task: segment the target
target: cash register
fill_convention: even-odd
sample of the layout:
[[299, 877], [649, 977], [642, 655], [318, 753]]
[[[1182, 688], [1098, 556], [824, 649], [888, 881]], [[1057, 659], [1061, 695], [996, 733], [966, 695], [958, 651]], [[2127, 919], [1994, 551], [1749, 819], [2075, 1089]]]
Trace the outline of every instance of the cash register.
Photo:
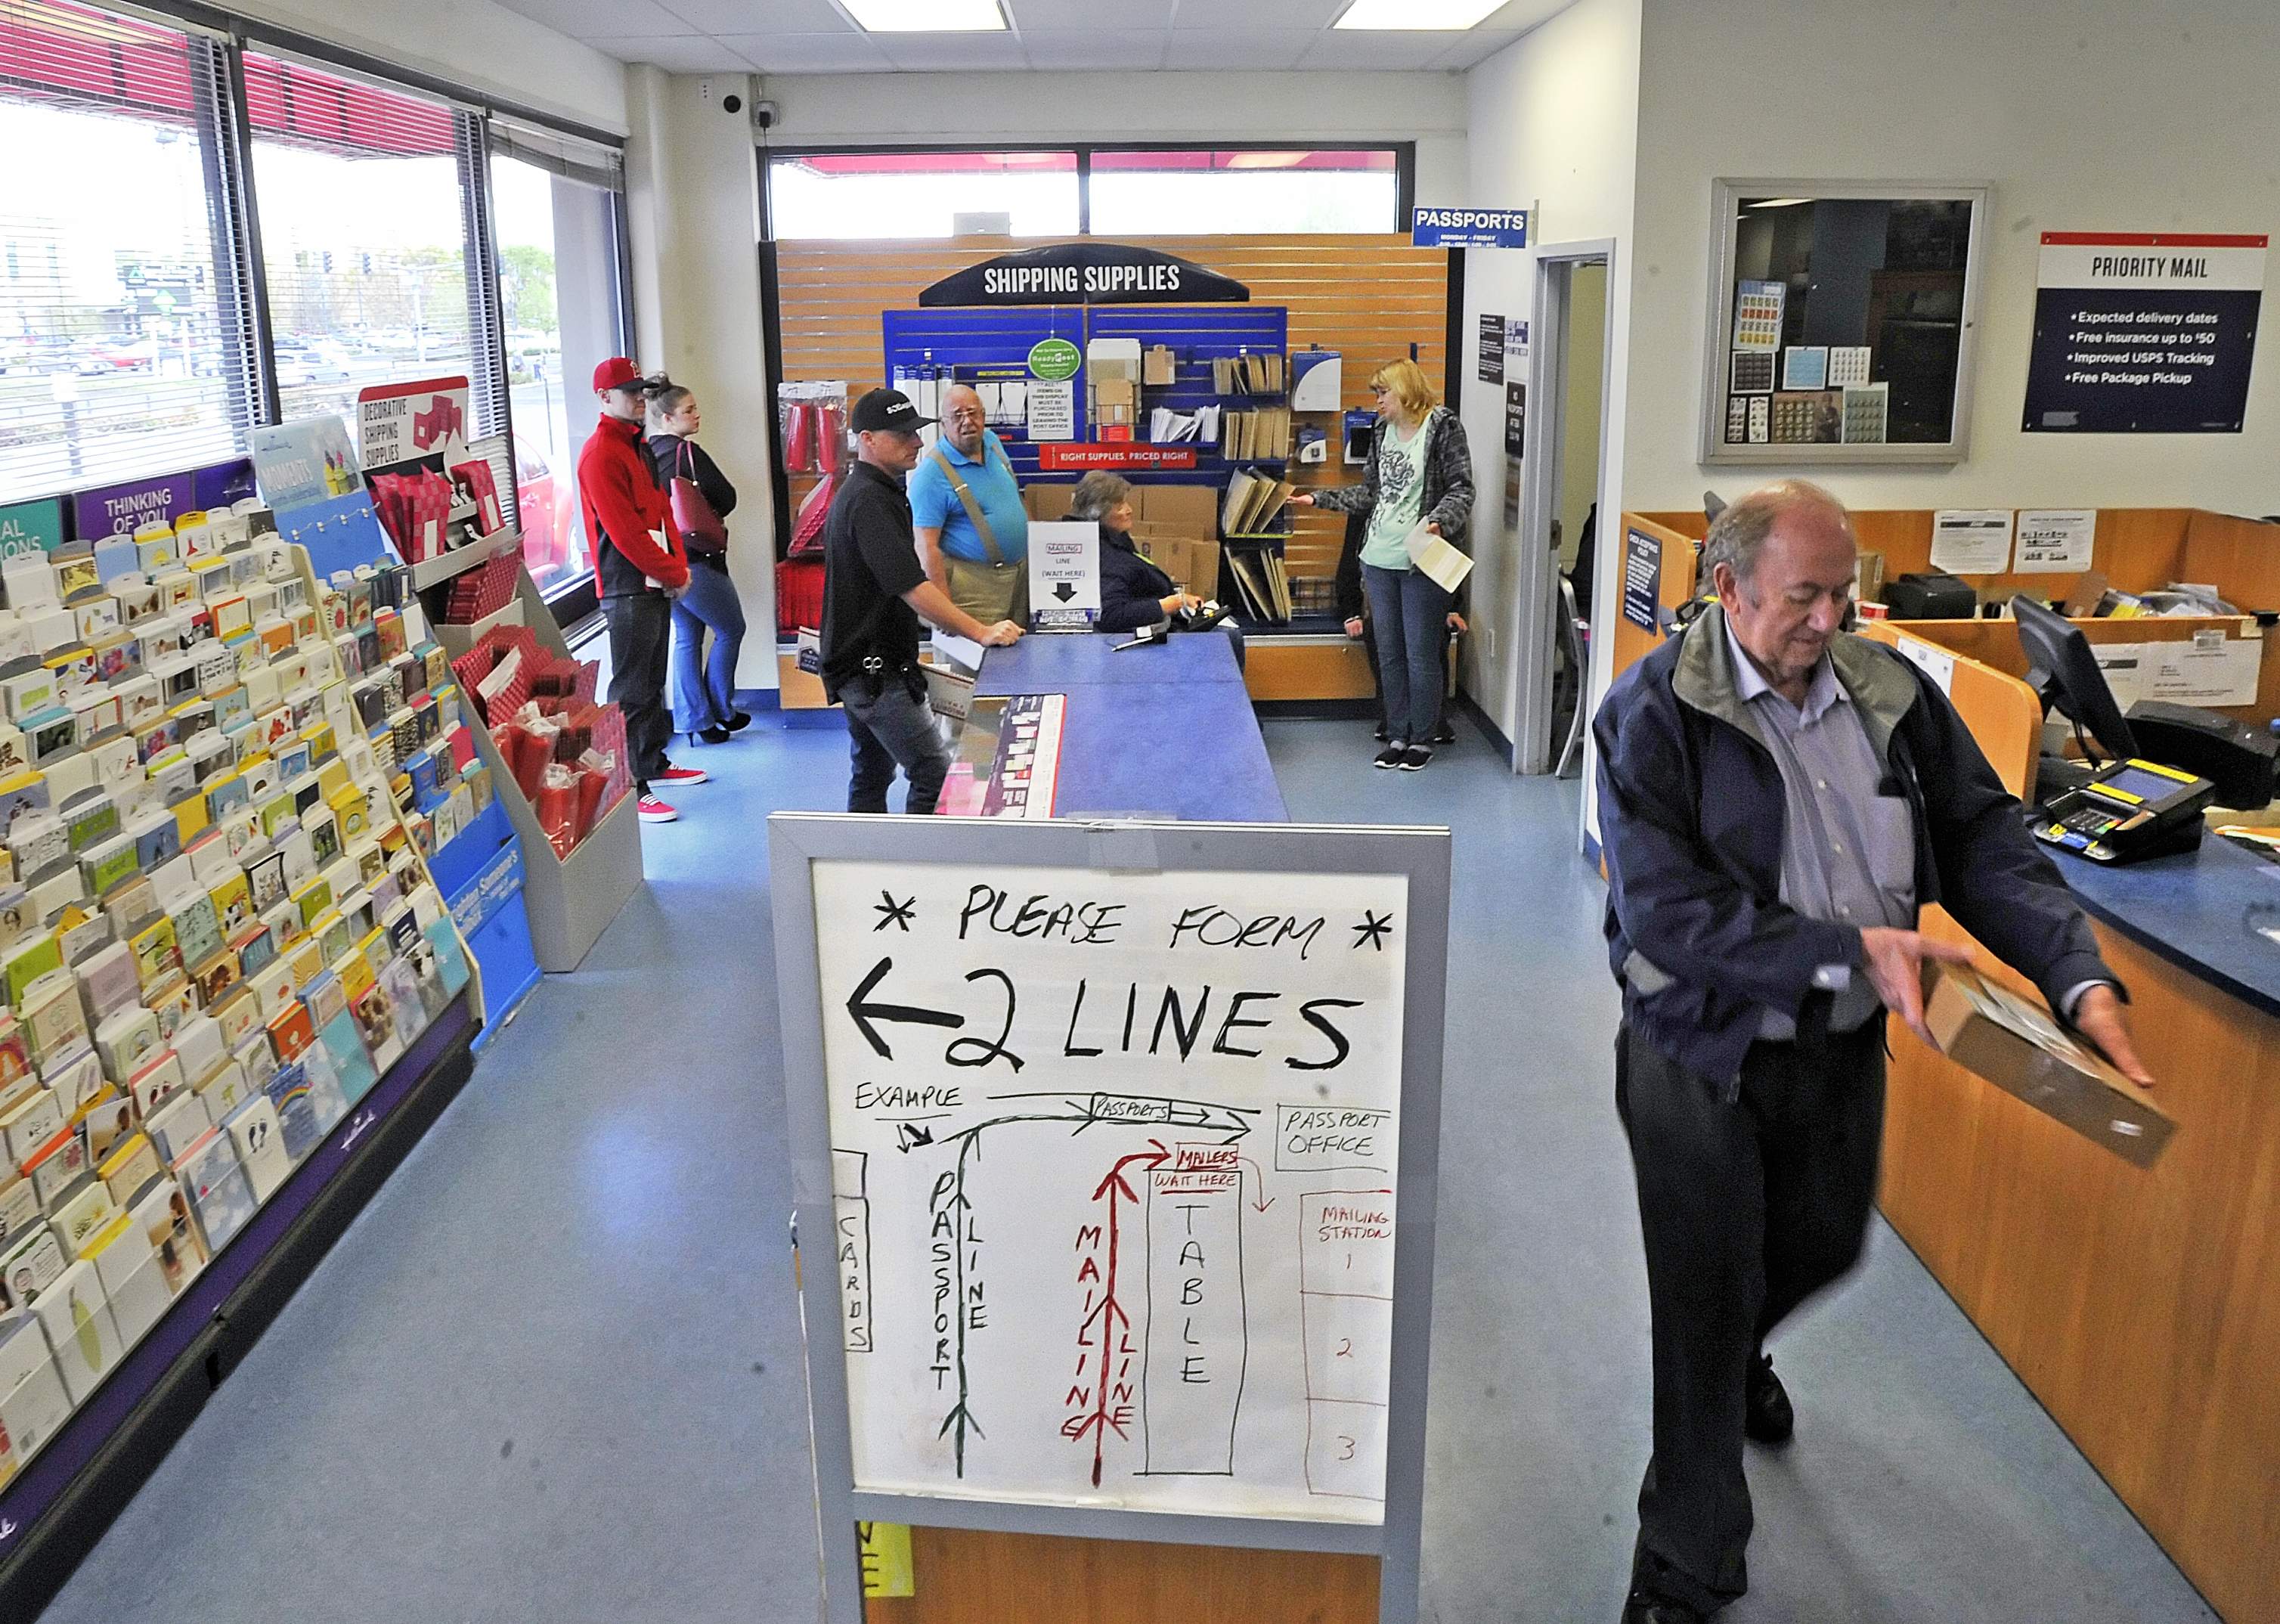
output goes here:
[[[2204, 811], [2217, 801], [2222, 780], [2226, 804], [2246, 810], [2269, 804], [2275, 777], [2272, 743], [2221, 717], [2167, 704], [2147, 705], [2147, 736], [2142, 740], [2118, 706], [2082, 629], [2030, 596], [2020, 594], [2010, 605], [2030, 668], [2026, 679], [2046, 707], [2069, 720], [2086, 757], [2093, 742], [2107, 758], [2102, 764], [2045, 755], [2038, 770], [2030, 827], [2037, 839], [2101, 863], [2122, 864], [2196, 849], [2201, 837]], [[2176, 763], [2150, 758], [2156, 754], [2179, 754]], [[2161, 748], [2182, 742], [2191, 744], [2188, 751]]]

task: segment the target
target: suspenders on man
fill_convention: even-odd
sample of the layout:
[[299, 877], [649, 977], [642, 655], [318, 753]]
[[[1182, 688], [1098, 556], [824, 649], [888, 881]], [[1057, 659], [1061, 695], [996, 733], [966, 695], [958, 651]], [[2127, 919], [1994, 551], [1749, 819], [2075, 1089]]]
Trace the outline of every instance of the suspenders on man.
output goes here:
[[[959, 608], [987, 624], [1002, 619], [1026, 624], [1028, 611], [1027, 562], [1007, 560], [981, 504], [940, 442], [928, 454], [946, 479], [977, 535], [986, 556], [982, 560], [965, 559], [944, 551], [942, 556], [947, 594]], [[985, 443], [984, 458], [995, 456], [1003, 463], [1004, 452], [992, 443]]]

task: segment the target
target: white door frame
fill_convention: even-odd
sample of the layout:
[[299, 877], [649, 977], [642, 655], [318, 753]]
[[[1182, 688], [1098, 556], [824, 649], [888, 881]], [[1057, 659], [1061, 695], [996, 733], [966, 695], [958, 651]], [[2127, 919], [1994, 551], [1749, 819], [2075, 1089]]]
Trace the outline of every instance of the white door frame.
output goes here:
[[[1506, 712], [1514, 720], [1514, 774], [1543, 774], [1552, 769], [1552, 671], [1559, 605], [1557, 552], [1541, 544], [1557, 516], [1564, 446], [1571, 274], [1576, 265], [1604, 261], [1614, 273], [1614, 239], [1593, 239], [1544, 245], [1536, 250], [1523, 478], [1516, 547], [1513, 619], [1506, 630], [1514, 650]], [[1606, 490], [1614, 328], [1612, 318], [1603, 324], [1598, 496]]]

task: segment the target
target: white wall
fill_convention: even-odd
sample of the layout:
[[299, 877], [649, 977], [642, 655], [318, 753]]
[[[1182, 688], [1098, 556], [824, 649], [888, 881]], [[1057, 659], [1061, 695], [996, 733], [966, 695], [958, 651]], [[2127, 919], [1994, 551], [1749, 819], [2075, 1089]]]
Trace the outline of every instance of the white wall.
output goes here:
[[694, 391], [703, 415], [702, 443], [738, 491], [738, 504], [729, 521], [728, 562], [746, 612], [748, 629], [737, 674], [740, 688], [777, 687], [774, 613], [773, 425], [762, 335], [757, 161], [746, 116], [723, 113], [719, 99], [730, 91], [751, 97], [746, 75], [674, 76], [643, 65], [628, 70], [628, 227], [633, 243], [636, 355], [644, 368], [662, 368]]
[[359, 0], [351, 7], [335, 0], [228, 0], [227, 9], [443, 80], [478, 96], [489, 95], [614, 134], [627, 130], [623, 64], [491, 0]]
[[769, 140], [790, 147], [843, 142], [867, 145], [975, 142], [1289, 140], [1311, 142], [1414, 140], [1417, 143], [1418, 203], [1461, 202], [1465, 187], [1466, 100], [1461, 79], [1454, 73], [1409, 72], [1283, 72], [1234, 73], [1162, 72], [1141, 73], [929, 73], [763, 76], [761, 93], [782, 109]]
[[2280, 8], [2270, 0], [2209, 0], [2175, 9], [2122, 0], [2015, 0], [1959, 6], [1947, 0], [1831, 5], [1825, 0], [1645, 0], [1637, 207], [1637, 258], [1631, 269], [1631, 367], [1624, 494], [1633, 509], [1691, 508], [1706, 484], [1733, 492], [1776, 475], [1780, 469], [1706, 469], [1698, 465], [1698, 376], [1705, 338], [1711, 181], [1717, 177], [1986, 180], [1994, 185], [1968, 459], [1952, 469], [1824, 470], [1817, 476], [1860, 507], [2191, 505], [2261, 513], [2280, 511], [2280, 347], [2268, 333], [2256, 362], [2245, 435], [2162, 436], [2029, 435], [2020, 431], [2040, 232], [2055, 229], [2280, 233]]
[[[1530, 233], [1541, 245], [1611, 238], [1614, 242], [1606, 324], [1615, 354], [1604, 409], [1607, 454], [1600, 498], [1602, 512], [1615, 511], [1615, 473], [1622, 467], [1629, 317], [1629, 271], [1638, 101], [1640, 0], [1581, 0], [1467, 74], [1468, 176], [1465, 201], [1486, 206], [1539, 205]], [[1467, 673], [1467, 688], [1507, 739], [1514, 734], [1512, 697], [1517, 659], [1516, 600], [1521, 575], [1516, 542], [1504, 525], [1503, 397], [1501, 389], [1480, 383], [1470, 351], [1466, 355], [1462, 413], [1474, 450], [1478, 496], [1475, 511], [1474, 666]], [[1532, 319], [1537, 256], [1532, 250], [1475, 250], [1467, 255], [1465, 331], [1469, 347], [1483, 312]], [[1600, 548], [1603, 566], [1621, 550]], [[1545, 407], [1531, 396], [1531, 417]]]

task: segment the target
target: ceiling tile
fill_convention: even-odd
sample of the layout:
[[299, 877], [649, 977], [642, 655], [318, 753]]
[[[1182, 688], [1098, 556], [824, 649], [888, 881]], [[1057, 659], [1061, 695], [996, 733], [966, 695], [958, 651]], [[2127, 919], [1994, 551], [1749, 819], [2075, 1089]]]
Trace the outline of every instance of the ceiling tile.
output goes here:
[[1154, 70], [1161, 65], [1165, 47], [1164, 33], [1125, 30], [1024, 30], [1021, 38], [1031, 65], [1041, 69], [1138, 72]]
[[1506, 29], [1483, 27], [1476, 28], [1454, 37], [1454, 41], [1429, 64], [1430, 67], [1452, 70], [1475, 66], [1523, 37], [1526, 31], [1519, 28]]
[[1230, 69], [1235, 70], [1280, 69], [1292, 67], [1316, 35], [1304, 30], [1220, 29], [1216, 30], [1174, 30], [1168, 35], [1165, 67], [1175, 70]]
[[651, 64], [674, 73], [751, 73], [753, 65], [732, 48], [708, 35], [671, 35], [667, 36], [597, 36], [589, 41], [595, 49], [625, 62]]
[[638, 36], [653, 38], [697, 34], [699, 30], [654, 0], [507, 0], [510, 8], [557, 31], [583, 40], [606, 36], [623, 38]]
[[871, 36], [897, 69], [924, 72], [953, 71], [1021, 70], [1028, 65], [1018, 37], [1009, 31], [982, 34], [951, 34], [882, 33]]
[[751, 61], [763, 73], [889, 72], [892, 65], [871, 36], [852, 31], [836, 33], [774, 34], [765, 35], [735, 34], [722, 35], [724, 42]]
[[829, 0], [657, 0], [698, 31], [722, 36], [747, 36], [767, 33], [804, 34], [855, 33], [854, 27]]
[[[1039, 30], [1096, 30], [1102, 20], [1102, 0], [1003, 0], [1017, 28], [1025, 35]], [[1129, 32], [1168, 27], [1176, 0], [1122, 0], [1113, 12], [1115, 31]]]
[[1349, 0], [1181, 0], [1172, 25], [1178, 29], [1223, 29], [1232, 27], [1251, 30], [1281, 29], [1285, 28], [1315, 30], [1326, 27], [1344, 8]]
[[1423, 68], [1466, 36], [1455, 31], [1344, 32], [1330, 29], [1313, 37], [1299, 65], [1308, 69], [1411, 70]]

